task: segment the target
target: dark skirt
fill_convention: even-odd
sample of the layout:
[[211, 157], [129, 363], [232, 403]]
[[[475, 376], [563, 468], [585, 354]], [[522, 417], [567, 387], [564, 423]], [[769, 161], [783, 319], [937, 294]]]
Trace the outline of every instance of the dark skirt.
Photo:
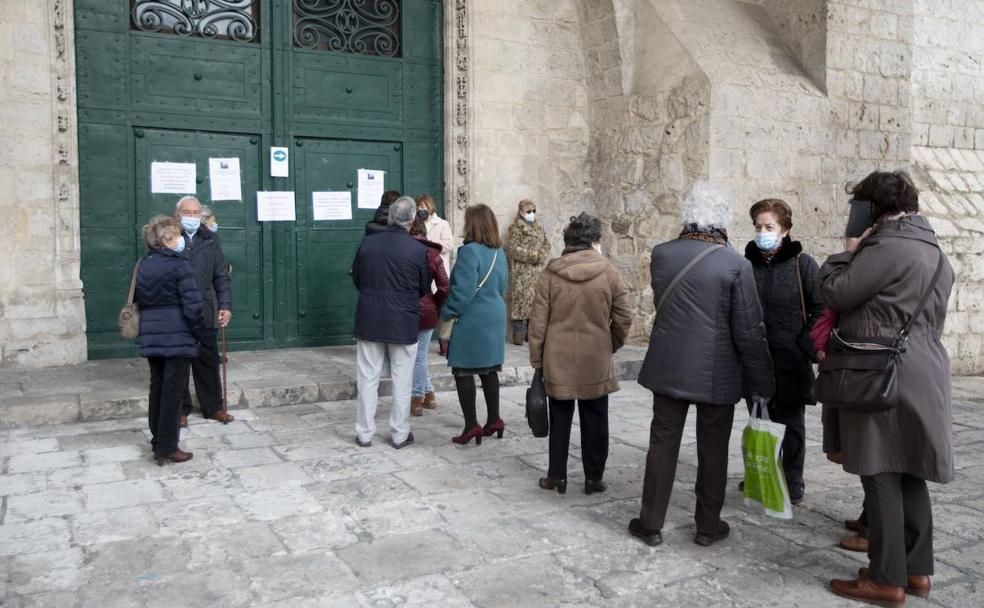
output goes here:
[[497, 366], [482, 368], [460, 368], [452, 367], [452, 373], [454, 377], [463, 377], [475, 375], [486, 375], [490, 373], [497, 373], [502, 371], [502, 365], [495, 365]]

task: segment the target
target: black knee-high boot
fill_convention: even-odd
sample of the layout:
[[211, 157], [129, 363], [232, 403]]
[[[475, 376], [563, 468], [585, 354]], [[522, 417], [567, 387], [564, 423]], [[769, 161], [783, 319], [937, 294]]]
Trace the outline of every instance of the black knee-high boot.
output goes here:
[[465, 433], [478, 424], [476, 410], [476, 388], [474, 378], [471, 374], [466, 376], [455, 376], [455, 381], [456, 389], [464, 417], [465, 421]]
[[487, 408], [487, 424], [493, 423], [500, 419], [499, 406], [499, 388], [500, 388], [498, 376], [496, 372], [491, 372], [480, 376], [482, 388]]

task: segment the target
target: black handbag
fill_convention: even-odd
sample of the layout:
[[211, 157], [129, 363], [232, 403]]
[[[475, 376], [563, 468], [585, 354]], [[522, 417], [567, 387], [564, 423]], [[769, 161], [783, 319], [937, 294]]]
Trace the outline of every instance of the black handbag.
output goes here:
[[890, 410], [899, 404], [901, 396], [897, 369], [899, 359], [905, 352], [911, 328], [934, 290], [943, 268], [944, 259], [942, 252], [932, 281], [908, 321], [894, 338], [868, 338], [848, 339], [840, 335], [836, 328], [831, 335], [825, 359], [819, 365], [819, 375], [816, 382], [816, 395], [821, 402], [832, 408], [861, 413], [875, 413]]
[[526, 418], [532, 432], [535, 437], [546, 437], [549, 433], [549, 426], [547, 396], [545, 390], [542, 374], [542, 370], [538, 368], [535, 371], [531, 385], [526, 394]]

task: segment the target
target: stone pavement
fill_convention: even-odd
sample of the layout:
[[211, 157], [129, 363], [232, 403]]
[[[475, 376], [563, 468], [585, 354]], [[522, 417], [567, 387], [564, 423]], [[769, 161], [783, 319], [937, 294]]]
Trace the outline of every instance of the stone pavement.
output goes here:
[[[20, 426], [124, 418], [146, 414], [149, 373], [146, 360], [137, 358], [90, 361], [80, 365], [39, 369], [0, 369], [0, 429]], [[228, 357], [228, 401], [230, 409], [250, 408], [334, 401], [354, 398], [356, 393], [355, 346], [333, 347], [229, 352]], [[507, 345], [505, 362], [500, 378], [503, 385], [527, 384], [532, 376], [526, 347]], [[616, 371], [621, 378], [636, 378], [646, 348], [627, 346], [616, 355]], [[453, 390], [454, 384], [445, 359], [439, 357], [434, 342], [430, 359], [431, 376], [436, 390]], [[380, 388], [386, 395], [390, 389], [389, 380], [384, 380]]]
[[[196, 452], [191, 463], [158, 467], [151, 463], [143, 418], [0, 430], [0, 604], [3, 608], [256, 607], [272, 608], [361, 607], [550, 607], [559, 606], [662, 607], [845, 607], [858, 605], [830, 594], [825, 585], [829, 577], [850, 577], [864, 557], [835, 548], [845, 518], [858, 515], [860, 482], [821, 458], [818, 408], [810, 408], [807, 498], [791, 522], [779, 522], [744, 508], [735, 487], [742, 471], [737, 440], [746, 416], [739, 408], [732, 439], [729, 492], [724, 514], [734, 529], [731, 538], [709, 549], [694, 545], [691, 515], [696, 464], [693, 416], [687, 429], [663, 547], [649, 548], [625, 534], [625, 525], [638, 511], [650, 412], [649, 393], [629, 381], [610, 403], [611, 441], [606, 494], [584, 496], [576, 447], [572, 452], [566, 497], [535, 486], [546, 465], [546, 440], [531, 437], [523, 420], [523, 386], [503, 389], [506, 436], [461, 448], [448, 441], [463, 425], [452, 393], [440, 393], [440, 408], [413, 420], [417, 444], [398, 452], [385, 444], [386, 398], [380, 406], [381, 435], [368, 450], [353, 443], [354, 402], [342, 401], [243, 410], [238, 421], [226, 426], [194, 417], [181, 445]], [[931, 488], [935, 506], [937, 569], [930, 600], [908, 599], [908, 606], [984, 607], [984, 381], [955, 378], [956, 483]]]

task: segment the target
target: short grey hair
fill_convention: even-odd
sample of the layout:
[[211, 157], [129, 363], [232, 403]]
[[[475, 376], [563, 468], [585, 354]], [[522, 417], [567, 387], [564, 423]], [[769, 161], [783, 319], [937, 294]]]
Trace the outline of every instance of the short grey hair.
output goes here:
[[159, 249], [164, 248], [166, 241], [176, 237], [180, 237], [182, 233], [182, 226], [174, 217], [162, 215], [157, 215], [150, 220], [142, 229], [143, 237], [148, 250]]
[[406, 229], [411, 225], [416, 215], [416, 202], [411, 198], [407, 196], [401, 196], [390, 205], [388, 213], [388, 221], [389, 225], [398, 225]]
[[190, 195], [186, 195], [178, 200], [175, 207], [176, 212], [180, 210], [182, 205], [184, 202], [193, 201], [199, 205], [199, 207], [205, 209], [201, 202], [196, 196]]
[[201, 205], [201, 215], [203, 219], [208, 218], [214, 217], [214, 212], [212, 208], [206, 205]]
[[730, 225], [733, 218], [732, 204], [721, 190], [705, 181], [697, 181], [679, 205], [680, 223], [685, 227], [695, 224], [699, 229], [717, 228], [726, 230]]

